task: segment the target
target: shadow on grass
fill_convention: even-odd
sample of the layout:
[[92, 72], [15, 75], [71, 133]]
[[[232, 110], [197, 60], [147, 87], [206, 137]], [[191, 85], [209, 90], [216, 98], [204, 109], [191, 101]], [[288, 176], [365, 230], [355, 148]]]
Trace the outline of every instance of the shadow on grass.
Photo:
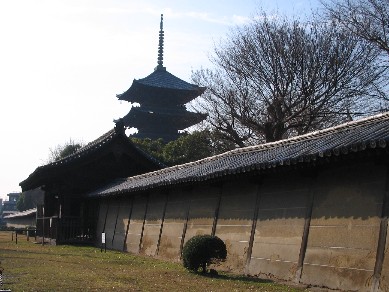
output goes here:
[[264, 283], [273, 283], [275, 282], [269, 279], [262, 279], [257, 277], [241, 275], [232, 275], [222, 273], [222, 274], [205, 273], [197, 272], [196, 275], [202, 276], [206, 278], [210, 278], [217, 279], [233, 281], [245, 282]]

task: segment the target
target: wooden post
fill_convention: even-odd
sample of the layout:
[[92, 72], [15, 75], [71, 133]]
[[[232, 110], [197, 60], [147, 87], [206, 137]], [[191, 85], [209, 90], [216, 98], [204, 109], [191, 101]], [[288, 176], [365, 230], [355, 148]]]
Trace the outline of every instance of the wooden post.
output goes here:
[[145, 210], [143, 221], [143, 225], [142, 226], [140, 239], [138, 253], [142, 253], [141, 252], [143, 237], [144, 230], [145, 224], [148, 208], [150, 196], [150, 194], [148, 194], [147, 197], [146, 205]]
[[260, 183], [258, 183], [257, 186], [257, 190], [256, 199], [253, 216], [252, 221], [252, 225], [250, 237], [249, 241], [249, 245], [247, 251], [245, 269], [245, 273], [248, 274], [249, 272], [249, 268], [251, 260], [252, 251], [255, 237], [255, 233], [257, 224], [261, 195], [260, 197]]
[[43, 216], [42, 220], [43, 224], [42, 222], [42, 246], [44, 245], [45, 231], [45, 219]]
[[126, 231], [123, 244], [123, 251], [126, 251], [126, 243], [128, 235], [129, 225], [130, 227], [130, 222], [132, 214], [134, 201], [134, 196], [132, 196], [131, 199], [131, 203], [128, 219], [126, 230]]
[[[185, 217], [185, 221], [181, 238], [180, 249], [180, 260], [182, 257], [182, 252], [185, 240], [185, 239], [187, 228], [189, 217], [191, 203], [191, 199], [189, 198], [187, 205], [186, 213]], [[191, 194], [192, 196], [192, 191]]]
[[105, 232], [107, 218], [109, 210], [110, 203], [109, 199], [107, 203], [107, 208], [105, 216], [103, 228], [103, 232]]
[[297, 265], [297, 270], [295, 276], [295, 282], [300, 282], [301, 277], [303, 269], [304, 260], [306, 252], [309, 233], [311, 221], [313, 205], [314, 201], [314, 193], [313, 184], [312, 182], [311, 186], [305, 218], [304, 226], [302, 238], [300, 249], [299, 257]]
[[15, 242], [17, 245], [18, 241], [18, 234], [16, 230], [15, 232]]
[[42, 228], [42, 246], [44, 245], [45, 231], [45, 208], [43, 205], [42, 210], [42, 223], [43, 221]]
[[160, 227], [159, 236], [157, 245], [156, 256], [158, 255], [160, 246], [162, 233], [163, 229], [164, 222], [166, 211], [167, 206], [168, 202], [169, 195], [168, 191], [166, 194], [166, 198], [163, 210], [161, 226]]
[[220, 188], [219, 196], [217, 205], [215, 210], [213, 223], [211, 235], [214, 236], [215, 236], [216, 230], [219, 214], [220, 206], [222, 198], [223, 189], [223, 185], [221, 185]]
[[374, 271], [372, 279], [372, 287], [371, 291], [379, 291], [380, 281], [383, 264], [385, 255], [385, 251], [387, 235], [388, 224], [389, 208], [389, 168], [387, 168], [387, 172], [385, 190], [383, 198], [383, 202], [381, 214], [381, 218], [379, 234]]
[[117, 210], [116, 221], [115, 219], [115, 224], [113, 232], [113, 233], [111, 244], [112, 249], [113, 247], [114, 239], [116, 234], [116, 230], [118, 218], [120, 209], [120, 204], [121, 206], [120, 202], [119, 202]]

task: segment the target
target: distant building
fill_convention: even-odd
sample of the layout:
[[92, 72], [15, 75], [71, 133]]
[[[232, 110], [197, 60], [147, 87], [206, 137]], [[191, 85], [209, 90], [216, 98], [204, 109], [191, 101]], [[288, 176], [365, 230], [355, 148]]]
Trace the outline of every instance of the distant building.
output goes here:
[[206, 114], [191, 112], [186, 110], [185, 104], [196, 98], [204, 92], [205, 88], [187, 82], [169, 73], [163, 65], [163, 44], [164, 40], [163, 21], [163, 15], [161, 15], [159, 38], [158, 65], [150, 75], [142, 79], [134, 80], [131, 86], [126, 92], [117, 95], [118, 99], [140, 104], [139, 107], [132, 106], [131, 110], [123, 119], [125, 126], [137, 128], [139, 131], [133, 137], [156, 139], [161, 138], [166, 142], [175, 140], [181, 135], [179, 132], [202, 121], [206, 118]]
[[9, 193], [8, 195], [7, 193], [8, 199], [7, 201], [2, 201], [4, 200], [0, 199], [0, 224], [3, 224], [3, 219], [4, 217], [14, 213], [18, 211], [17, 210], [16, 205], [21, 193]]
[[4, 215], [3, 220], [6, 226], [9, 227], [18, 228], [35, 227], [36, 225], [36, 214], [37, 208], [33, 208], [33, 209], [26, 210], [21, 212], [14, 212], [11, 214]]
[[10, 193], [6, 195], [9, 197], [8, 201], [3, 201], [3, 209], [2, 207], [3, 212], [8, 211], [17, 211], [16, 204], [20, 196], [20, 193]]

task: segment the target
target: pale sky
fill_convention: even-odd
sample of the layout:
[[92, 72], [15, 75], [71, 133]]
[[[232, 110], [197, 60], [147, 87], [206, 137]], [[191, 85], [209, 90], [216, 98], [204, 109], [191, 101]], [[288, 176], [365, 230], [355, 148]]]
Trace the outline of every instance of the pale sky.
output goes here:
[[214, 45], [220, 41], [234, 26], [244, 24], [261, 8], [269, 14], [284, 14], [303, 15], [320, 5], [318, 0], [291, 1], [287, 0], [173, 0], [169, 1], [155, 0], [105, 0], [0, 0], [0, 132], [1, 136], [0, 153], [0, 198], [5, 198], [8, 193], [21, 191], [19, 183], [48, 159], [50, 149], [71, 139], [75, 141], [90, 142], [114, 127], [113, 120], [122, 117], [129, 112], [130, 106], [127, 102], [119, 102], [115, 95], [125, 91], [131, 86], [133, 79], [144, 78], [152, 72], [157, 63], [157, 55], [160, 14], [164, 14], [165, 47], [164, 52], [164, 65], [169, 72], [190, 83], [191, 70], [210, 66], [208, 59]]

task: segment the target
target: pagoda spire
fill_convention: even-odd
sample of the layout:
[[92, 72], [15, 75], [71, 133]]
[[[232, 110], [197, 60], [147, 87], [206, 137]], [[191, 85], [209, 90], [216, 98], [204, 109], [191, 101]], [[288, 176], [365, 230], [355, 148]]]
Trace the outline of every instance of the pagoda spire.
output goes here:
[[159, 35], [159, 39], [158, 56], [158, 60], [157, 64], [158, 64], [155, 70], [166, 70], [165, 66], [164, 68], [163, 65], [163, 51], [164, 39], [163, 22], [163, 14], [161, 14], [160, 28]]

